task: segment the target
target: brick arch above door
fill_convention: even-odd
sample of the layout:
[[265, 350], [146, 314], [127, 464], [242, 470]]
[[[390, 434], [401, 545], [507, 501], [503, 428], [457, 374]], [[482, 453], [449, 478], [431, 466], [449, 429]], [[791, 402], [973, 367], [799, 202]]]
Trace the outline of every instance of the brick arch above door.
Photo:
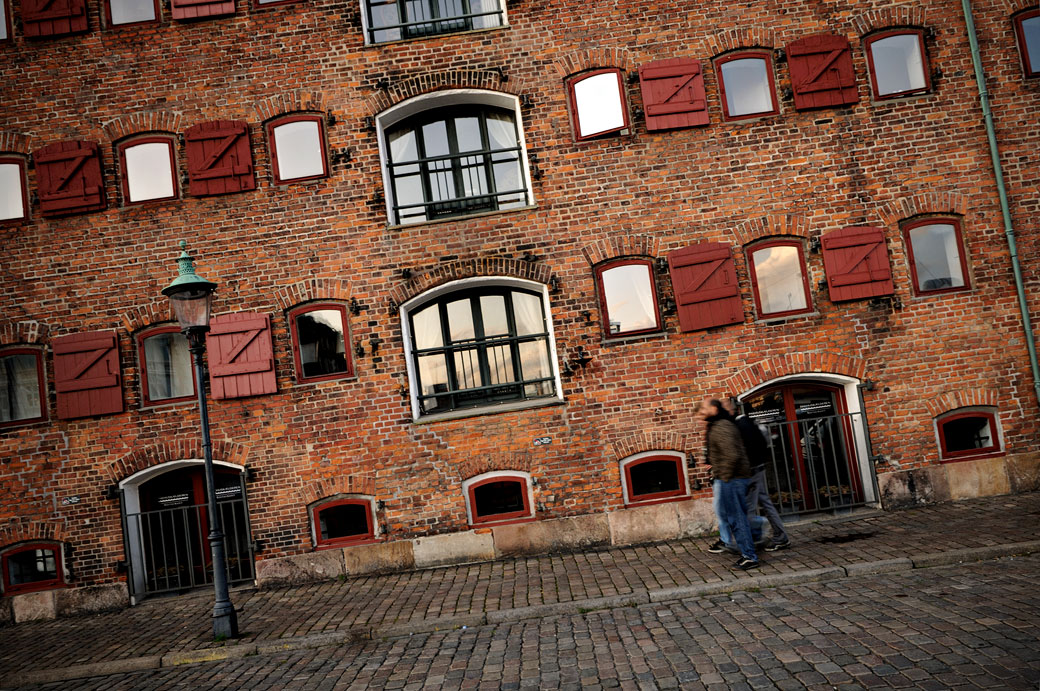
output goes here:
[[860, 380], [866, 377], [867, 365], [865, 360], [836, 353], [822, 352], [811, 352], [776, 356], [764, 359], [750, 365], [732, 375], [723, 382], [723, 391], [734, 394], [750, 390], [763, 384], [781, 377], [801, 374], [824, 373], [838, 374]]
[[[204, 457], [200, 440], [192, 438], [173, 440], [136, 448], [108, 466], [106, 475], [112, 483], [117, 483], [143, 470], [169, 462], [187, 459], [196, 459]], [[212, 459], [244, 467], [249, 456], [249, 450], [247, 446], [236, 442], [213, 440]]]

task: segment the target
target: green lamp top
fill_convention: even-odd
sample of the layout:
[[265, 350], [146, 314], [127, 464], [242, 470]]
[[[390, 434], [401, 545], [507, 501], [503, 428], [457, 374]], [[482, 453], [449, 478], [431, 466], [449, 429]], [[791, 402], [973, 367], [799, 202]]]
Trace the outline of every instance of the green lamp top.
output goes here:
[[182, 251], [178, 259], [179, 274], [168, 287], [162, 290], [162, 294], [168, 296], [180, 293], [198, 291], [213, 292], [218, 284], [206, 280], [196, 274], [193, 263], [193, 257], [187, 253], [187, 242], [183, 240], [179, 243]]

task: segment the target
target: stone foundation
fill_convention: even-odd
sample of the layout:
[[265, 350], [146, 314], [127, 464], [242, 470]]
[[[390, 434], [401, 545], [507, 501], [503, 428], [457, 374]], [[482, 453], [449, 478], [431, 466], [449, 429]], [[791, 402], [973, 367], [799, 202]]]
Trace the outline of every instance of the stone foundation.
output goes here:
[[1040, 453], [1021, 454], [961, 461], [907, 470], [879, 474], [878, 479], [882, 506], [886, 509], [897, 509], [940, 502], [1040, 490]]

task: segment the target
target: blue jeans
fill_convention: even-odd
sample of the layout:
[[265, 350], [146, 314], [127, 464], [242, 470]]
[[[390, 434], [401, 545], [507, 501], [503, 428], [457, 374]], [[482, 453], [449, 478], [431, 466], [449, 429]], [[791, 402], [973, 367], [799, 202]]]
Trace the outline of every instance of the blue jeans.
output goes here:
[[713, 486], [714, 494], [717, 499], [717, 514], [720, 525], [720, 538], [723, 524], [728, 528], [742, 556], [752, 560], [757, 560], [751, 528], [748, 519], [746, 498], [749, 480], [745, 478], [735, 478], [727, 482], [716, 480]]
[[[713, 480], [713, 510], [718, 520], [720, 540], [730, 548], [737, 552], [732, 532], [722, 518], [719, 510], [720, 488], [721, 481]], [[752, 534], [753, 543], [757, 543], [761, 541], [767, 518], [754, 514], [749, 514], [748, 519]], [[746, 503], [750, 510], [754, 508], [749, 496]], [[749, 484], [749, 495], [752, 490], [751, 484]]]

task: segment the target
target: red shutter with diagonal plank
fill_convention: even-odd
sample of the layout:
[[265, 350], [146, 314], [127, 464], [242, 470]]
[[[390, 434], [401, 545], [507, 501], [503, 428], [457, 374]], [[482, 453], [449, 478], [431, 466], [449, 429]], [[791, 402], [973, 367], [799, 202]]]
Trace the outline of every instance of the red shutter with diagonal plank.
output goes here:
[[820, 239], [830, 299], [835, 302], [870, 298], [894, 294], [894, 285], [888, 256], [884, 229], [876, 227], [847, 227], [826, 233]]
[[67, 419], [120, 413], [124, 411], [121, 381], [117, 334], [111, 331], [100, 331], [74, 334], [57, 337], [51, 341], [54, 357], [57, 412], [58, 418]]
[[647, 130], [652, 131], [709, 125], [703, 77], [699, 60], [679, 58], [651, 62], [640, 67], [639, 73]]
[[66, 35], [88, 31], [88, 24], [85, 0], [23, 0], [22, 11], [23, 33], [28, 38], [37, 38]]
[[270, 319], [267, 314], [247, 313], [237, 313], [214, 317], [207, 335], [207, 347], [212, 395], [214, 399], [237, 398], [276, 393], [276, 385]]
[[858, 102], [858, 93], [849, 41], [841, 36], [829, 34], [817, 34], [800, 39], [788, 44], [787, 51], [795, 108], [802, 110], [850, 105]]
[[731, 247], [722, 243], [699, 243], [669, 253], [668, 261], [678, 312], [681, 331], [694, 331], [743, 322], [744, 312]]
[[235, 0], [171, 0], [171, 15], [174, 20], [194, 20], [235, 14]]
[[194, 196], [229, 194], [256, 189], [256, 185], [247, 123], [239, 121], [214, 121], [196, 125], [188, 129], [185, 134], [189, 178], [190, 182], [189, 191]]
[[97, 143], [69, 140], [48, 145], [34, 152], [33, 157], [37, 172], [37, 184], [42, 216], [55, 216], [103, 210], [106, 204], [100, 155]]

